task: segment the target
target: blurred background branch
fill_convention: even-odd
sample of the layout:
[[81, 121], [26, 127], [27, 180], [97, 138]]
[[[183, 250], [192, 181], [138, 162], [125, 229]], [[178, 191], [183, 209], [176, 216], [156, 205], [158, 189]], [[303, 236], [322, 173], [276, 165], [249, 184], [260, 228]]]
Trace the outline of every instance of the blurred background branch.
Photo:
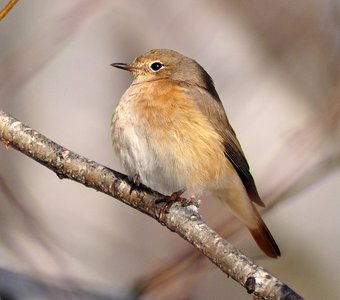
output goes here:
[[18, 1], [19, 0], [10, 0], [3, 9], [0, 10], [0, 22], [7, 14], [14, 6]]

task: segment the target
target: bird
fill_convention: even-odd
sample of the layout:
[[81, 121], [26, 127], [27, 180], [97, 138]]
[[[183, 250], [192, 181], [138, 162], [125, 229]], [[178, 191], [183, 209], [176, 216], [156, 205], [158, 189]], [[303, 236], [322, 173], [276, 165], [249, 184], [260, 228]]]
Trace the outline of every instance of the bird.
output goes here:
[[228, 205], [235, 216], [247, 227], [257, 244], [268, 257], [276, 258], [281, 255], [279, 248], [268, 228], [254, 205], [265, 206], [260, 197], [243, 151], [234, 131], [230, 124], [221, 101], [211, 77], [198, 62], [173, 50], [167, 49], [153, 49], [136, 58], [130, 63], [113, 63], [111, 66], [131, 72], [134, 80], [122, 96], [114, 112], [111, 123], [111, 137], [114, 149], [130, 178], [136, 178], [145, 185], [164, 194], [172, 194], [177, 191], [185, 190], [186, 195], [206, 199], [217, 199]]

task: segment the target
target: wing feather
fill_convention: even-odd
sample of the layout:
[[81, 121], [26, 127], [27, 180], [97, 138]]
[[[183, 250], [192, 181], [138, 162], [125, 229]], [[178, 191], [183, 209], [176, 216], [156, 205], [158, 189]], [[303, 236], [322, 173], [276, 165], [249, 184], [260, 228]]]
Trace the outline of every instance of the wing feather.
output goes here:
[[253, 178], [249, 170], [249, 166], [236, 135], [227, 118], [221, 101], [213, 85], [211, 83], [205, 87], [190, 87], [190, 95], [194, 98], [198, 108], [208, 119], [216, 130], [223, 138], [225, 153], [226, 157], [230, 160], [241, 179], [251, 200], [255, 203], [263, 207], [265, 206], [259, 195]]

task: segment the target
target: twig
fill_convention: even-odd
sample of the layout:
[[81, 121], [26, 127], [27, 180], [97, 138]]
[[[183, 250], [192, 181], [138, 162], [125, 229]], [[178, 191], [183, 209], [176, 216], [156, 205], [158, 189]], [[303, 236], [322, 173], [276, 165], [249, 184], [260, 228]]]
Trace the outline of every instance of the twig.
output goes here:
[[7, 4], [0, 12], [0, 19], [1, 21], [14, 6], [18, 1], [19, 0], [10, 0]]
[[0, 112], [0, 137], [12, 147], [32, 158], [53, 171], [61, 178], [68, 178], [107, 194], [148, 215], [178, 234], [190, 243], [223, 271], [243, 286], [249, 294], [253, 294], [258, 299], [303, 299], [280, 280], [253, 262], [216, 233], [204, 223], [195, 206], [182, 207], [178, 202], [172, 205], [168, 213], [164, 214], [165, 203], [158, 203], [160, 198], [164, 198], [165, 196], [142, 185], [137, 187], [128, 180], [127, 176], [98, 164], [67, 149], [53, 142], [34, 130], [1, 111]]

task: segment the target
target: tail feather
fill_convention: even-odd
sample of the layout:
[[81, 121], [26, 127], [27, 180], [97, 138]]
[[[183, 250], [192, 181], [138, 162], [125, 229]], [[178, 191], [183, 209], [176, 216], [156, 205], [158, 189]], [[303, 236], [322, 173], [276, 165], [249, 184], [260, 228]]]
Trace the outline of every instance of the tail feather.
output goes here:
[[273, 258], [278, 258], [281, 254], [279, 248], [269, 230], [262, 219], [255, 206], [248, 197], [247, 193], [238, 190], [236, 185], [233, 195], [227, 192], [229, 191], [225, 190], [216, 191], [215, 194], [219, 199], [228, 204], [234, 213], [247, 227], [258, 245], [266, 255]]
[[257, 211], [255, 207], [252, 208], [254, 209], [257, 219], [257, 224], [258, 226], [254, 228], [250, 227], [248, 227], [249, 230], [254, 239], [258, 245], [267, 256], [274, 258], [278, 258], [281, 254], [280, 250], [273, 237], [266, 225]]

